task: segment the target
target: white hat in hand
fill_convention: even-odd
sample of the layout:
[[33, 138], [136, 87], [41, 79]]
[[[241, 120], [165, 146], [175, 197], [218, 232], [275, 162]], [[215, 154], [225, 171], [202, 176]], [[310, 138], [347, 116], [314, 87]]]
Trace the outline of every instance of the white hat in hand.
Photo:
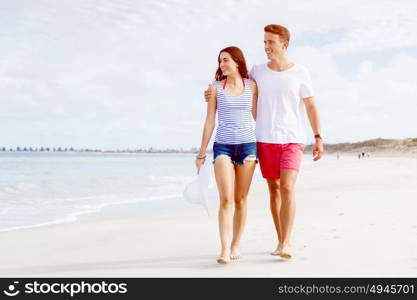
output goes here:
[[200, 171], [196, 179], [185, 187], [183, 194], [184, 198], [189, 202], [193, 204], [200, 204], [204, 206], [209, 216], [209, 211], [207, 202], [208, 196], [209, 174], [208, 168], [205, 164], [201, 166]]

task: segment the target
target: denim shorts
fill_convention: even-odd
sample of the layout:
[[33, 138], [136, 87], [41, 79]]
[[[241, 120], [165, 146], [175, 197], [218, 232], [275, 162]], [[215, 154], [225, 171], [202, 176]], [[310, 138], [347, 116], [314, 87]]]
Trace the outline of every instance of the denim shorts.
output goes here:
[[225, 155], [229, 157], [232, 163], [239, 165], [243, 165], [245, 160], [245, 159], [257, 162], [257, 147], [256, 142], [237, 144], [224, 144], [215, 142], [213, 145], [213, 164], [219, 155]]

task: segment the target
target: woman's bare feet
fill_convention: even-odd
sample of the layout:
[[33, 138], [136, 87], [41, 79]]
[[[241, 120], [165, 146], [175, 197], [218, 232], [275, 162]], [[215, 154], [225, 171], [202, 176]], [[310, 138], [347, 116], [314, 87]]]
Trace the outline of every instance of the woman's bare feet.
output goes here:
[[222, 250], [222, 251], [219, 257], [216, 261], [217, 261], [217, 263], [221, 264], [225, 264], [229, 263], [231, 259], [230, 254], [230, 250]]
[[231, 260], [235, 260], [240, 259], [240, 253], [238, 247], [233, 247], [231, 248], [231, 252], [230, 256]]
[[216, 261], [218, 262], [216, 263], [223, 264], [228, 264], [230, 262], [230, 258], [223, 257], [219, 257]]

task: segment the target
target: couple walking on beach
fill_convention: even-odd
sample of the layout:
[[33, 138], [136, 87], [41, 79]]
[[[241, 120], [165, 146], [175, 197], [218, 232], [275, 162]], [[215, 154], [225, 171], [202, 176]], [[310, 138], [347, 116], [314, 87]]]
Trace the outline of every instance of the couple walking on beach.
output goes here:
[[309, 72], [304, 66], [288, 61], [286, 53], [290, 38], [289, 32], [284, 26], [271, 24], [264, 28], [264, 48], [269, 61], [264, 64], [256, 65], [248, 72], [244, 56], [238, 47], [228, 47], [220, 51], [218, 58], [218, 68], [215, 75], [215, 80], [204, 93], [207, 104], [207, 112], [200, 150], [196, 158], [197, 173], [206, 160], [206, 150], [215, 127], [216, 110], [218, 117], [218, 124], [213, 149], [213, 161], [220, 202], [218, 219], [221, 244], [221, 251], [217, 262], [223, 264], [240, 258], [239, 246], [246, 219], [246, 201], [256, 164], [259, 160], [262, 176], [267, 180], [270, 197], [270, 208], [278, 238], [277, 248], [270, 254], [290, 259], [292, 255], [290, 240], [295, 214], [295, 206], [294, 189], [307, 137], [305, 130], [305, 114], [307, 114], [315, 139], [312, 151], [314, 162], [323, 156], [323, 146], [320, 130], [319, 116], [314, 101], [314, 95]]

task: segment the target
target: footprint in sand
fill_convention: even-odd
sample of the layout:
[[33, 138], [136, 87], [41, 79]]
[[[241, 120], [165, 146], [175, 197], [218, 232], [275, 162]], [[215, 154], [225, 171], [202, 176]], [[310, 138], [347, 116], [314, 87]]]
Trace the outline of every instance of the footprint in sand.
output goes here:
[[329, 233], [335, 233], [337, 231], [334, 227], [333, 229], [329, 230]]
[[336, 235], [331, 238], [335, 239], [340, 239], [341, 237]]
[[337, 216], [343, 216], [345, 214], [343, 213], [338, 213]]

